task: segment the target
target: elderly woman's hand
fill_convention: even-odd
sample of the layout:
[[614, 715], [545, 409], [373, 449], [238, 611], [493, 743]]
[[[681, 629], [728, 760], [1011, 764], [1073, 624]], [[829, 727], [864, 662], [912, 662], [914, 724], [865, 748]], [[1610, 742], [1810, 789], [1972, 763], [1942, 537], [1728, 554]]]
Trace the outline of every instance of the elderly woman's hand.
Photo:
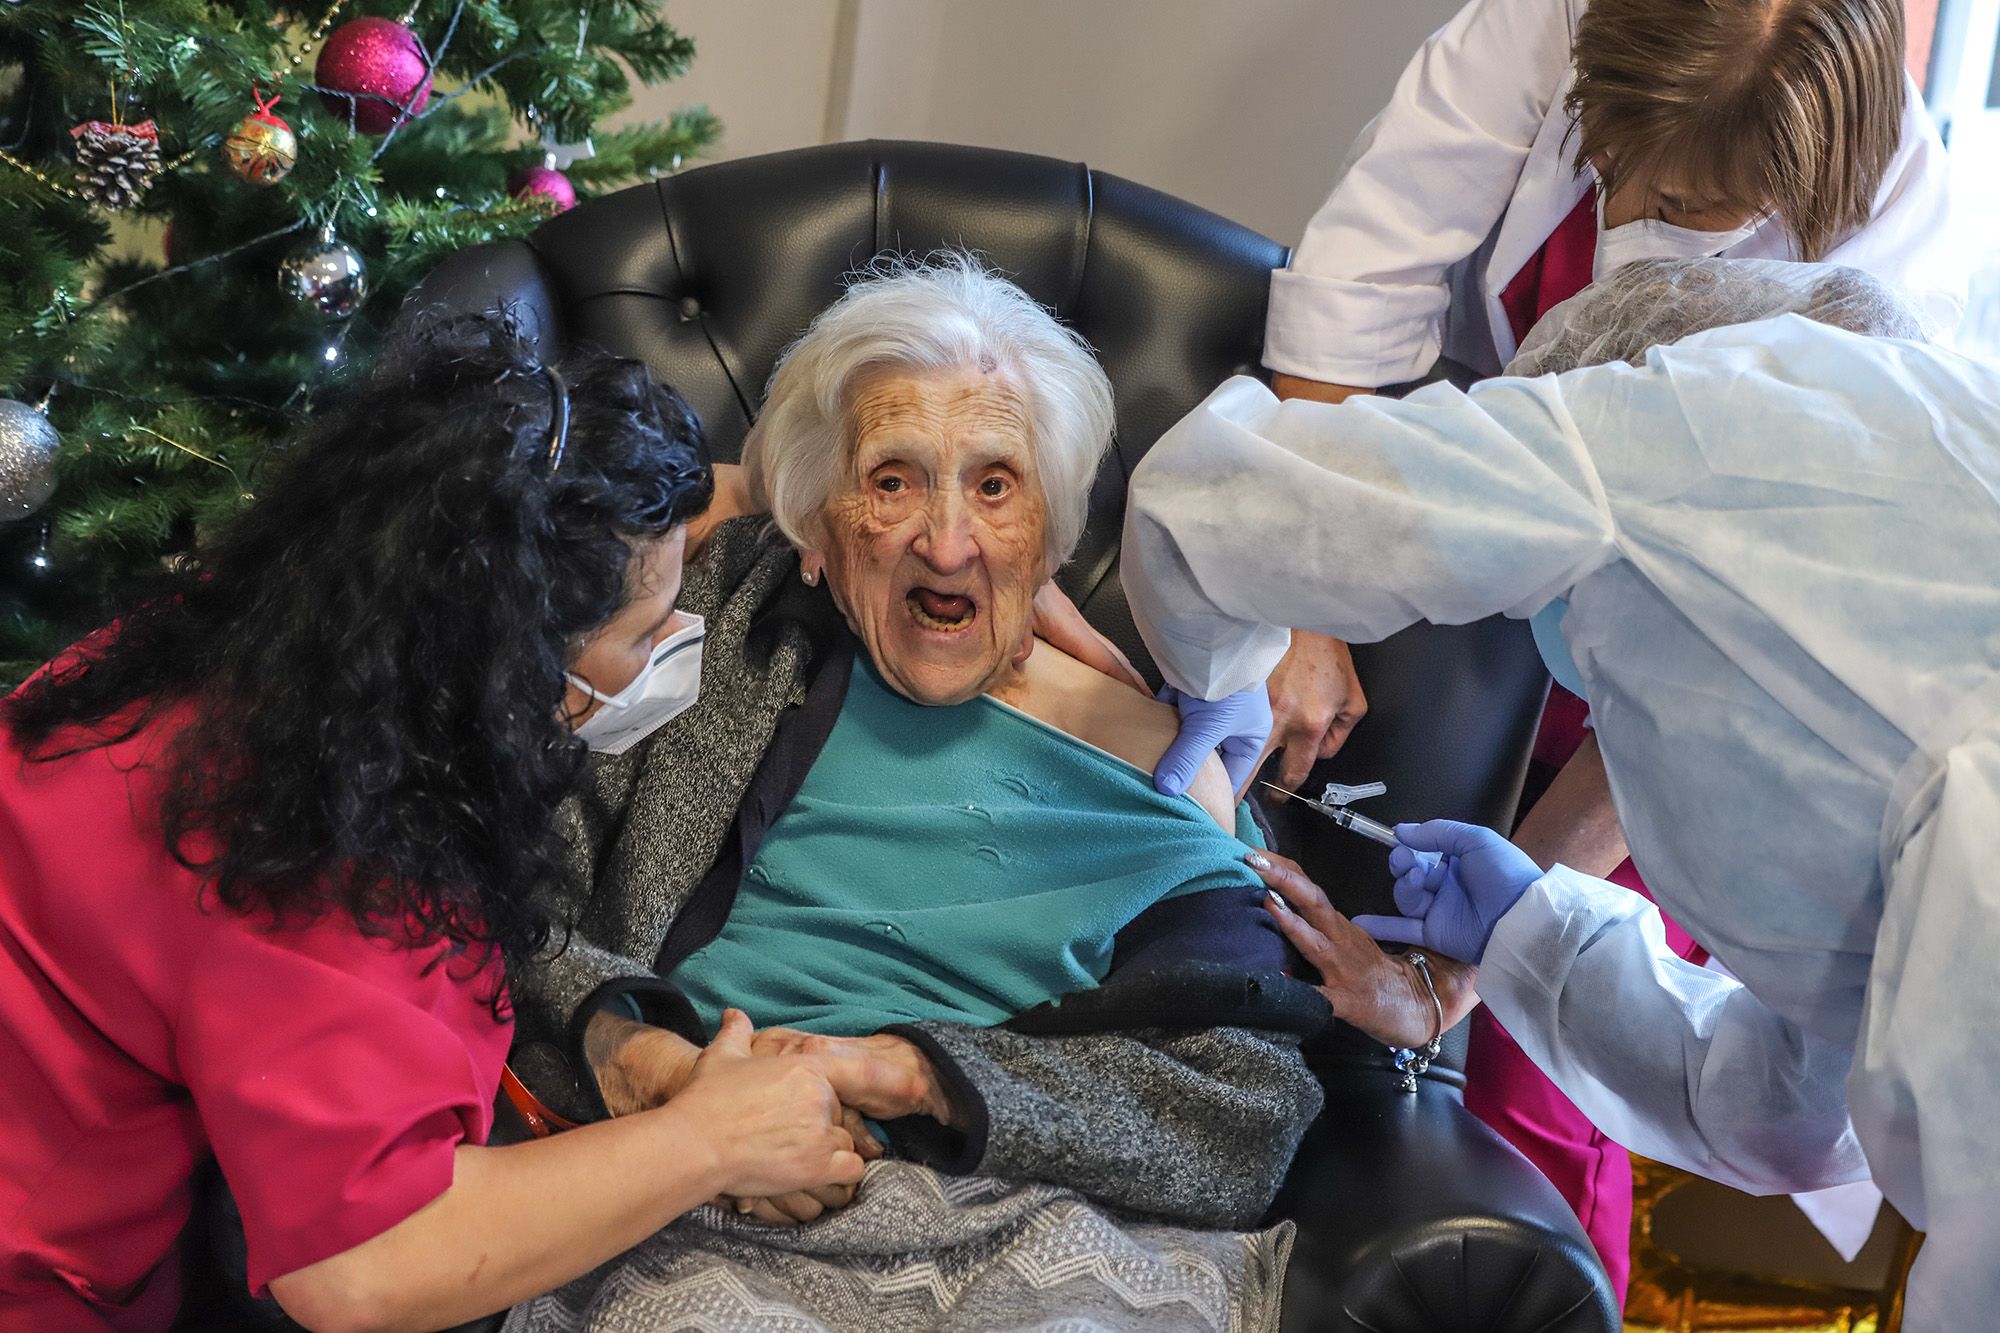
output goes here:
[[[725, 1196], [716, 1201], [719, 1205], [774, 1225], [789, 1225], [808, 1222], [851, 1203], [858, 1189], [858, 1185], [830, 1185], [819, 1189], [759, 1199]], [[870, 1129], [861, 1113], [843, 1105], [841, 1114], [842, 1124], [852, 1139], [857, 1153], [866, 1162], [882, 1159], [886, 1150]], [[755, 1051], [753, 1042], [753, 1055], [773, 1053]]]
[[584, 1051], [606, 1107], [613, 1116], [630, 1115], [665, 1104], [680, 1091], [692, 1073], [702, 1049], [670, 1031], [602, 1010], [592, 1016], [585, 1032]]
[[885, 1120], [924, 1114], [949, 1128], [958, 1125], [959, 1115], [924, 1052], [904, 1038], [882, 1034], [866, 1037], [832, 1037], [809, 1034], [786, 1028], [768, 1028], [759, 1033], [752, 1049], [757, 1054], [796, 1054], [814, 1058], [816, 1066], [840, 1096], [843, 1105], [870, 1119]]
[[[867, 1126], [866, 1119], [891, 1119], [921, 1113], [951, 1125], [952, 1107], [939, 1089], [930, 1061], [912, 1044], [897, 1037], [835, 1038], [775, 1026], [758, 1031], [751, 1041], [751, 1054], [762, 1057], [802, 1056], [808, 1058], [841, 1098], [843, 1121], [864, 1161], [879, 1159], [886, 1151]], [[765, 1199], [723, 1198], [716, 1203], [774, 1226], [809, 1222], [852, 1201], [856, 1187], [835, 1186]]]
[[[866, 1119], [949, 1111], [926, 1059], [909, 1043], [893, 1037], [842, 1039], [817, 1037], [790, 1029], [770, 1028], [753, 1034], [748, 1052], [752, 1057], [809, 1055], [842, 1101], [842, 1122], [864, 1162], [881, 1158], [886, 1150], [866, 1125]], [[666, 1104], [686, 1086], [703, 1049], [670, 1031], [600, 1010], [585, 1029], [585, 1052], [611, 1115], [628, 1115]], [[721, 1197], [715, 1203], [776, 1226], [809, 1222], [852, 1201], [858, 1186], [839, 1184], [762, 1199]]]
[[[695, 1073], [703, 1049], [669, 1031], [602, 1010], [593, 1016], [585, 1031], [585, 1051], [606, 1106], [613, 1116], [631, 1115], [665, 1104], [681, 1093]], [[717, 1203], [779, 1226], [806, 1222], [852, 1201], [857, 1185], [833, 1184], [765, 1199], [717, 1198]], [[884, 1151], [858, 1114], [843, 1107], [842, 1124], [864, 1162], [881, 1157]], [[752, 1057], [788, 1053], [770, 1048], [758, 1050], [753, 1042], [748, 1053]]]
[[[1389, 1046], [1419, 1048], [1432, 1037], [1438, 1018], [1418, 971], [1399, 957], [1384, 953], [1377, 942], [1333, 907], [1322, 890], [1289, 858], [1261, 851], [1247, 859], [1271, 890], [1265, 905], [1281, 931], [1320, 974], [1323, 983], [1317, 987], [1330, 1002], [1337, 1017]], [[1475, 967], [1433, 953], [1427, 955], [1446, 1030], [1455, 1025], [1477, 1003]]]

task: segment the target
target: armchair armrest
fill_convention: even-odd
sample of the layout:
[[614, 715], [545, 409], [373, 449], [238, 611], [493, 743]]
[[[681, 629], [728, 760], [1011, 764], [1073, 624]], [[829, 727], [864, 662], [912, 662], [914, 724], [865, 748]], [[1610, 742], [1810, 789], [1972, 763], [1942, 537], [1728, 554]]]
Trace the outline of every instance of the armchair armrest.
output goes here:
[[1273, 1210], [1273, 1218], [1292, 1218], [1299, 1229], [1285, 1284], [1283, 1330], [1370, 1333], [1513, 1333], [1615, 1333], [1622, 1327], [1607, 1278], [1577, 1219], [1550, 1183], [1520, 1154], [1465, 1109], [1457, 1075], [1421, 1078], [1415, 1095], [1401, 1091], [1396, 1073], [1383, 1062], [1344, 1060], [1315, 1066], [1328, 1092], [1326, 1109], [1308, 1132]]

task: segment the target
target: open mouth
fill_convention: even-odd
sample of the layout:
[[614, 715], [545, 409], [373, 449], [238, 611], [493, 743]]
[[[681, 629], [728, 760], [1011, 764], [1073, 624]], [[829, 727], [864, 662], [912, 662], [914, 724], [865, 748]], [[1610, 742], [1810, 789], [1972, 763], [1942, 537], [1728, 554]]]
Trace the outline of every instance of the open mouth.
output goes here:
[[915, 623], [922, 628], [943, 633], [958, 633], [969, 629], [977, 618], [978, 610], [976, 602], [970, 596], [949, 593], [918, 587], [906, 594], [906, 604]]

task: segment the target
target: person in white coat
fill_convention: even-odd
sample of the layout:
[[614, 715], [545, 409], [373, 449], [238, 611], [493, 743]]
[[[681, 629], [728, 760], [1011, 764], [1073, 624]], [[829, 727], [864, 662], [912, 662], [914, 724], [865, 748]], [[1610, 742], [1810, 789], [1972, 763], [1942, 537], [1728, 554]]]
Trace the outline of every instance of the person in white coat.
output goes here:
[[1950, 228], [1946, 152], [1903, 62], [1901, 0], [1476, 0], [1419, 49], [1383, 110], [1360, 133], [1329, 197], [1310, 222], [1287, 268], [1274, 273], [1263, 363], [1290, 380], [1364, 389], [1419, 380], [1443, 353], [1483, 376], [1498, 373], [1521, 341], [1505, 293], [1566, 220], [1584, 205], [1586, 281], [1634, 259], [1705, 255], [1828, 262], [1862, 269], [1899, 287], [1939, 329], [1955, 328], [1966, 296], [1966, 259]]
[[[1329, 399], [1424, 377], [1442, 353], [1479, 376], [1500, 372], [1529, 328], [1553, 306], [1632, 259], [1705, 255], [1832, 262], [1864, 269], [1905, 289], [1939, 332], [1955, 327], [1964, 301], [1969, 255], [1954, 227], [1945, 151], [1904, 67], [1903, 0], [1474, 0], [1415, 53], [1386, 106], [1363, 131], [1286, 269], [1273, 273], [1264, 360], [1279, 396]], [[1469, 1105], [1546, 1171], [1578, 1211], [1621, 1291], [1629, 1242], [1630, 1180], [1624, 1156], [1543, 1081], [1486, 1014], [1475, 1019]], [[1537, 748], [1533, 803], [1517, 836], [1532, 855], [1639, 885], [1614, 816], [1599, 749], [1575, 697], [1557, 690]], [[1269, 680], [1275, 781], [1296, 788], [1316, 761], [1333, 755], [1366, 709], [1365, 691], [1343, 643], [1303, 632]]]
[[[1908, 292], [1941, 334], [1955, 329], [1965, 300], [1970, 254], [1952, 215], [1947, 154], [1903, 66], [1903, 0], [1473, 0], [1415, 53], [1386, 105], [1354, 141], [1330, 194], [1272, 285], [1263, 359], [1279, 396], [1328, 400], [1424, 377], [1442, 353], [1480, 376], [1497, 373], [1541, 313], [1631, 259], [1716, 255], [1832, 262], [1864, 269]], [[1331, 756], [1365, 711], [1365, 700], [1341, 647], [1303, 635], [1271, 684], [1282, 783], [1296, 787], [1316, 758]]]
[[[1619, 818], [1661, 904], [1688, 924], [1726, 970], [1692, 966], [1664, 947], [1658, 912], [1639, 895], [1559, 866], [1545, 874], [1496, 834], [1462, 825], [1402, 825], [1396, 917], [1374, 927], [1480, 963], [1478, 991], [1531, 1056], [1590, 1116], [1634, 1150], [1753, 1192], [1798, 1191], [1872, 1177], [1912, 1224], [1929, 1233], [1910, 1282], [1906, 1328], [1940, 1333], [1992, 1326], [2000, 1297], [2000, 1137], [1990, 1109], [2000, 1089], [2000, 982], [2000, 370], [1919, 340], [1867, 337], [1794, 315], [1705, 331], [1628, 363], [1345, 403], [1281, 402], [1252, 378], [1232, 378], [1151, 450], [1132, 480], [1122, 571], [1135, 616], [1169, 683], [1210, 699], [1261, 680], [1287, 647], [1286, 625], [1368, 642], [1422, 619], [1452, 624], [1569, 601], [1561, 632], [1593, 710]], [[1623, 329], [1626, 354], [1654, 338], [1769, 312], [1714, 301], [1715, 284], [1663, 283], [1658, 265], [1586, 292], [1564, 316], [1571, 327]], [[1312, 955], [1307, 923], [1332, 911], [1314, 889], [1273, 881], [1297, 911], [1280, 924]]]

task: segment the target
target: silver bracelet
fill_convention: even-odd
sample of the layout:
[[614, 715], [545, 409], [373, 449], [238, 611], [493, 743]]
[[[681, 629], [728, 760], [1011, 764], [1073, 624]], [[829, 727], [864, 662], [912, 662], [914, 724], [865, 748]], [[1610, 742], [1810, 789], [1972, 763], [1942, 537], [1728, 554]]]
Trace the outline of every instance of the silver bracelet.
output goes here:
[[1389, 1047], [1395, 1066], [1401, 1076], [1400, 1089], [1408, 1093], [1415, 1093], [1418, 1088], [1417, 1078], [1426, 1072], [1440, 1051], [1444, 1024], [1443, 1009], [1430, 971], [1428, 958], [1421, 952], [1413, 950], [1404, 955], [1422, 979], [1435, 1011], [1434, 1030], [1430, 1040], [1420, 1049]]

